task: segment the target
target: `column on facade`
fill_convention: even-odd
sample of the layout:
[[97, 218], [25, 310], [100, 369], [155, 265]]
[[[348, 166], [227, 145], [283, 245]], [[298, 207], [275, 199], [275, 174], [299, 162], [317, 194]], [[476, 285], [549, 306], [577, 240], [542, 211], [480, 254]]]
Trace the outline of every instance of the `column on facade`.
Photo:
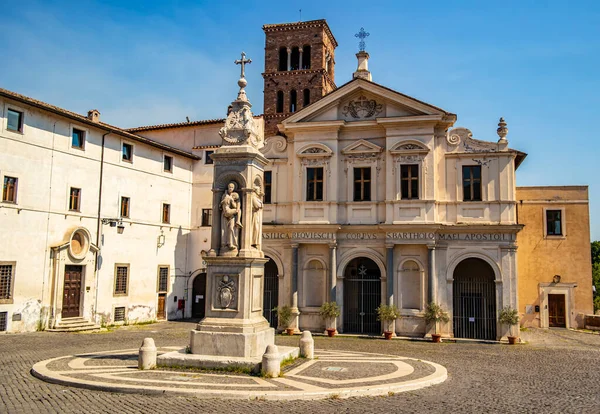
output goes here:
[[299, 244], [293, 244], [292, 247], [292, 290], [292, 308], [296, 310], [298, 309], [298, 254]]
[[434, 299], [435, 290], [434, 286], [436, 282], [435, 279], [435, 246], [431, 245], [428, 245], [428, 286], [427, 299], [427, 303], [431, 303]]
[[388, 305], [394, 305], [394, 274], [395, 276], [394, 267], [394, 245], [390, 246], [386, 246], [387, 254], [387, 268], [386, 272], [387, 276], [387, 301]]
[[291, 69], [291, 48], [287, 48], [287, 70], [290, 71]]
[[303, 48], [301, 47], [299, 47], [299, 57], [298, 68], [301, 69], [302, 69], [303, 50]]
[[330, 247], [330, 288], [329, 301], [334, 302], [336, 301], [336, 293], [337, 275], [336, 244], [331, 244]]

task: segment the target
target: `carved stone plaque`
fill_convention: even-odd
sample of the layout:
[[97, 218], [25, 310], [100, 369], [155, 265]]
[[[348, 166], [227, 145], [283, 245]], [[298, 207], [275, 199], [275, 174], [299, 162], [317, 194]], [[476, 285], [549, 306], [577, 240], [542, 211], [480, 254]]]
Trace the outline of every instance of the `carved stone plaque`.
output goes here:
[[215, 277], [213, 304], [213, 308], [216, 310], [237, 310], [238, 305], [239, 285], [239, 276], [236, 274], [217, 274]]

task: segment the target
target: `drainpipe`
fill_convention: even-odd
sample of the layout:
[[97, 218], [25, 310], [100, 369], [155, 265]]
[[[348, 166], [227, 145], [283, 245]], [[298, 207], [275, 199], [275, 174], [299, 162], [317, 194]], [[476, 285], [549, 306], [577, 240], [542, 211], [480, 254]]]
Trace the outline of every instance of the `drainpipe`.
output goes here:
[[105, 142], [105, 137], [113, 132], [110, 131], [102, 135], [101, 148], [100, 173], [99, 181], [98, 200], [97, 225], [96, 244], [98, 250], [95, 254], [95, 296], [94, 309], [93, 314], [97, 314], [98, 294], [99, 276], [98, 261], [98, 257], [101, 251], [100, 240], [100, 236], [102, 228], [101, 213], [102, 192], [103, 188], [103, 170], [104, 164]]
[[[48, 248], [49, 234], [49, 228], [51, 216], [52, 187], [53, 167], [54, 158], [55, 136], [56, 121], [53, 126], [52, 138], [51, 161], [49, 179], [49, 188], [48, 203], [47, 218], [46, 235], [46, 239], [45, 248]], [[43, 276], [42, 283], [42, 289], [41, 296], [42, 310], [44, 305], [45, 289], [46, 278]], [[43, 270], [45, 274], [46, 270], [48, 256], [52, 254], [51, 249], [45, 253], [44, 258]], [[49, 311], [52, 311], [52, 304], [50, 300], [49, 305], [50, 308]], [[52, 274], [49, 270], [49, 278], [53, 278]], [[52, 284], [48, 287], [52, 290]]]

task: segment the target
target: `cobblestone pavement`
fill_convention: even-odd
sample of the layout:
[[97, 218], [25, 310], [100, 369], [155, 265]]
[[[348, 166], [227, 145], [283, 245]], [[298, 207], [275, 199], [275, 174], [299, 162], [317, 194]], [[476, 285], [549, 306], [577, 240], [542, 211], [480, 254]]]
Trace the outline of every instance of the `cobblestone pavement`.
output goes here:
[[[64, 413], [142, 413], [167, 412], [238, 413], [278, 412], [327, 413], [423, 412], [427, 410], [450, 412], [491, 412], [600, 413], [600, 336], [563, 330], [534, 330], [523, 333], [531, 343], [516, 346], [470, 343], [451, 343], [433, 344], [428, 342], [394, 341], [354, 338], [315, 338], [315, 348], [381, 353], [428, 360], [445, 366], [448, 370], [448, 378], [444, 383], [420, 390], [383, 397], [368, 397], [314, 401], [261, 401], [209, 400], [186, 397], [111, 393], [72, 388], [46, 383], [35, 378], [29, 372], [32, 365], [41, 360], [77, 353], [139, 347], [143, 338], [151, 335], [159, 346], [185, 346], [189, 339], [189, 331], [196, 325], [184, 322], [166, 322], [152, 325], [124, 327], [110, 333], [78, 334], [40, 333], [0, 335], [0, 412], [17, 413], [47, 412]], [[282, 345], [296, 345], [299, 338], [279, 337], [276, 342]]]

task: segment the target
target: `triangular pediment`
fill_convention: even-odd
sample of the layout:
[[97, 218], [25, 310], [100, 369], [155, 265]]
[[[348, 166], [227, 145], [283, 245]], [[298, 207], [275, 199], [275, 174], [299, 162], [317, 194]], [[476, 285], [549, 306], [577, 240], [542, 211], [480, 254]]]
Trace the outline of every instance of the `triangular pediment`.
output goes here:
[[424, 117], [453, 115], [441, 109], [367, 80], [361, 79], [354, 79], [324, 97], [318, 101], [304, 108], [282, 122], [284, 126], [307, 122], [318, 123], [332, 121], [342, 121], [346, 123], [361, 121], [371, 121], [383, 118]]
[[342, 154], [346, 155], [359, 154], [366, 154], [379, 153], [383, 151], [383, 148], [377, 145], [365, 140], [361, 139], [349, 145], [342, 150]]

